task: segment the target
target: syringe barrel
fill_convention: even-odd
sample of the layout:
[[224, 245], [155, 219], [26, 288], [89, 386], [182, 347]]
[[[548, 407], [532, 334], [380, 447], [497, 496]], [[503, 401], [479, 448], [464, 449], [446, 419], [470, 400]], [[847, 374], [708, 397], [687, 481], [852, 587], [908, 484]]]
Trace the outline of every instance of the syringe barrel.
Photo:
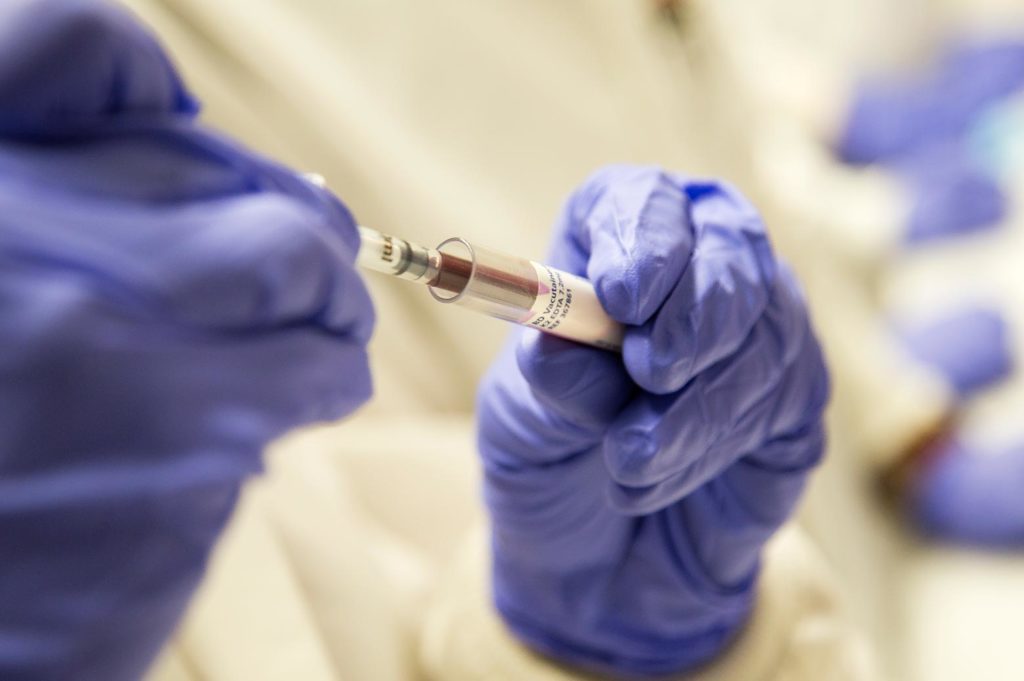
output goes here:
[[430, 287], [431, 294], [440, 302], [458, 304], [497, 318], [536, 328], [547, 333], [608, 350], [618, 351], [622, 348], [623, 327], [607, 315], [589, 281], [581, 277], [526, 259], [500, 253], [473, 245], [462, 239], [448, 239], [437, 247], [441, 255], [440, 274]]

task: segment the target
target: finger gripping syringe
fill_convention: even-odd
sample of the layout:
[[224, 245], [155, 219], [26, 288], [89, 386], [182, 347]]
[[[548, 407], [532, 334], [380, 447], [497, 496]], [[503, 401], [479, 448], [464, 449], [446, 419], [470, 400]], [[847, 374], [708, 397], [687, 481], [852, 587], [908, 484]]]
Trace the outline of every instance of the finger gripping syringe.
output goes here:
[[428, 286], [431, 295], [440, 302], [458, 304], [497, 318], [529, 326], [548, 333], [603, 349], [618, 351], [622, 348], [623, 327], [606, 314], [589, 280], [527, 259], [502, 254], [475, 246], [460, 238], [449, 239], [432, 249], [364, 227], [360, 227], [361, 245], [356, 262], [363, 267]]

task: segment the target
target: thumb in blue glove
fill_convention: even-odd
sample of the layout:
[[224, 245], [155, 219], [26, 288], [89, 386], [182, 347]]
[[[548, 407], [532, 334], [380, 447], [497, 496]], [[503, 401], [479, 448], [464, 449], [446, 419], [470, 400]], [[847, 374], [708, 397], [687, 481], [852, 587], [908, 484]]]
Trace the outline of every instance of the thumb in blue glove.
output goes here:
[[649, 168], [611, 167], [596, 174], [571, 197], [558, 226], [550, 263], [589, 278], [610, 315], [628, 326], [622, 357], [522, 330], [487, 375], [479, 393], [479, 447], [485, 468], [485, 494], [493, 525], [494, 597], [498, 609], [514, 633], [534, 648], [568, 662], [620, 674], [659, 674], [690, 668], [712, 658], [736, 635], [754, 602], [760, 552], [765, 542], [790, 515], [808, 474], [823, 452], [822, 414], [828, 393], [827, 374], [795, 281], [775, 259], [755, 210], [731, 188], [714, 182], [698, 182]]

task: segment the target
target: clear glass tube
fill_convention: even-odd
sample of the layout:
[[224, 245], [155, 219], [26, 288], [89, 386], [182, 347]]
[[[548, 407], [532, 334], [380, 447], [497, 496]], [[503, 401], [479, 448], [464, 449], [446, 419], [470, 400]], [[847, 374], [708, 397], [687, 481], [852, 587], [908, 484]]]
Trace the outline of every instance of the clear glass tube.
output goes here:
[[434, 250], [364, 227], [360, 227], [361, 244], [357, 260], [360, 266], [404, 279], [428, 285], [432, 296], [441, 303], [460, 305], [494, 317], [535, 328], [547, 333], [608, 350], [621, 351], [624, 328], [606, 314], [590, 282], [583, 278], [533, 261], [475, 246], [460, 238], [447, 239]]
[[473, 245], [463, 239], [453, 238], [442, 242], [437, 249], [440, 259], [438, 276], [428, 284], [433, 297], [440, 302], [461, 305], [494, 317], [536, 328], [547, 333], [613, 351], [621, 350], [623, 327], [606, 315], [590, 282], [582, 278], [527, 259], [508, 255]]

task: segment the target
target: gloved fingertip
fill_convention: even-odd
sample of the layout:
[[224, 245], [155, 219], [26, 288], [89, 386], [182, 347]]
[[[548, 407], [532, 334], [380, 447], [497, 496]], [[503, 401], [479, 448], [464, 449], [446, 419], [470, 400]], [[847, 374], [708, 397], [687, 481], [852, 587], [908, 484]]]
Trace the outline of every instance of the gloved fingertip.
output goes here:
[[631, 286], [626, 280], [627, 274], [618, 268], [602, 271], [593, 282], [599, 300], [609, 316], [623, 324], [635, 324], [642, 323], [641, 314], [641, 304], [639, 298], [639, 292], [636, 286]]
[[629, 253], [607, 249], [593, 252], [587, 267], [587, 273], [604, 308], [613, 319], [626, 325], [640, 325], [652, 317], [664, 302], [689, 258], [689, 251], [679, 238], [654, 250], [644, 250], [651, 247], [639, 247]]
[[603, 190], [589, 207], [586, 216], [578, 216], [574, 232], [585, 236], [591, 253], [586, 272], [608, 314], [623, 324], [640, 325], [653, 316], [669, 294], [691, 258], [694, 240], [683, 181], [658, 167], [614, 167], [600, 177]]
[[[646, 325], [628, 329], [623, 346], [623, 357], [627, 370], [634, 381], [647, 392], [661, 395], [673, 393], [681, 389], [692, 376], [695, 354], [692, 350], [692, 340], [683, 336], [686, 326], [679, 324]], [[664, 336], [672, 335], [671, 339], [666, 338], [652, 339], [653, 334]], [[659, 351], [659, 348], [672, 348], [671, 354]]]
[[610, 417], [632, 395], [632, 387], [618, 357], [612, 353], [582, 345], [531, 329], [524, 329], [516, 348], [516, 359], [519, 368], [534, 394], [550, 406], [567, 415], [598, 419]]
[[579, 376], [584, 373], [593, 361], [591, 353], [599, 352], [567, 340], [527, 328], [522, 331], [516, 349], [516, 358], [520, 370], [533, 389], [552, 397], [560, 397], [571, 388]]
[[613, 428], [606, 439], [604, 454], [607, 468], [612, 479], [621, 486], [639, 487], [653, 483], [650, 469], [659, 451], [659, 447], [648, 430], [634, 425], [619, 429]]

